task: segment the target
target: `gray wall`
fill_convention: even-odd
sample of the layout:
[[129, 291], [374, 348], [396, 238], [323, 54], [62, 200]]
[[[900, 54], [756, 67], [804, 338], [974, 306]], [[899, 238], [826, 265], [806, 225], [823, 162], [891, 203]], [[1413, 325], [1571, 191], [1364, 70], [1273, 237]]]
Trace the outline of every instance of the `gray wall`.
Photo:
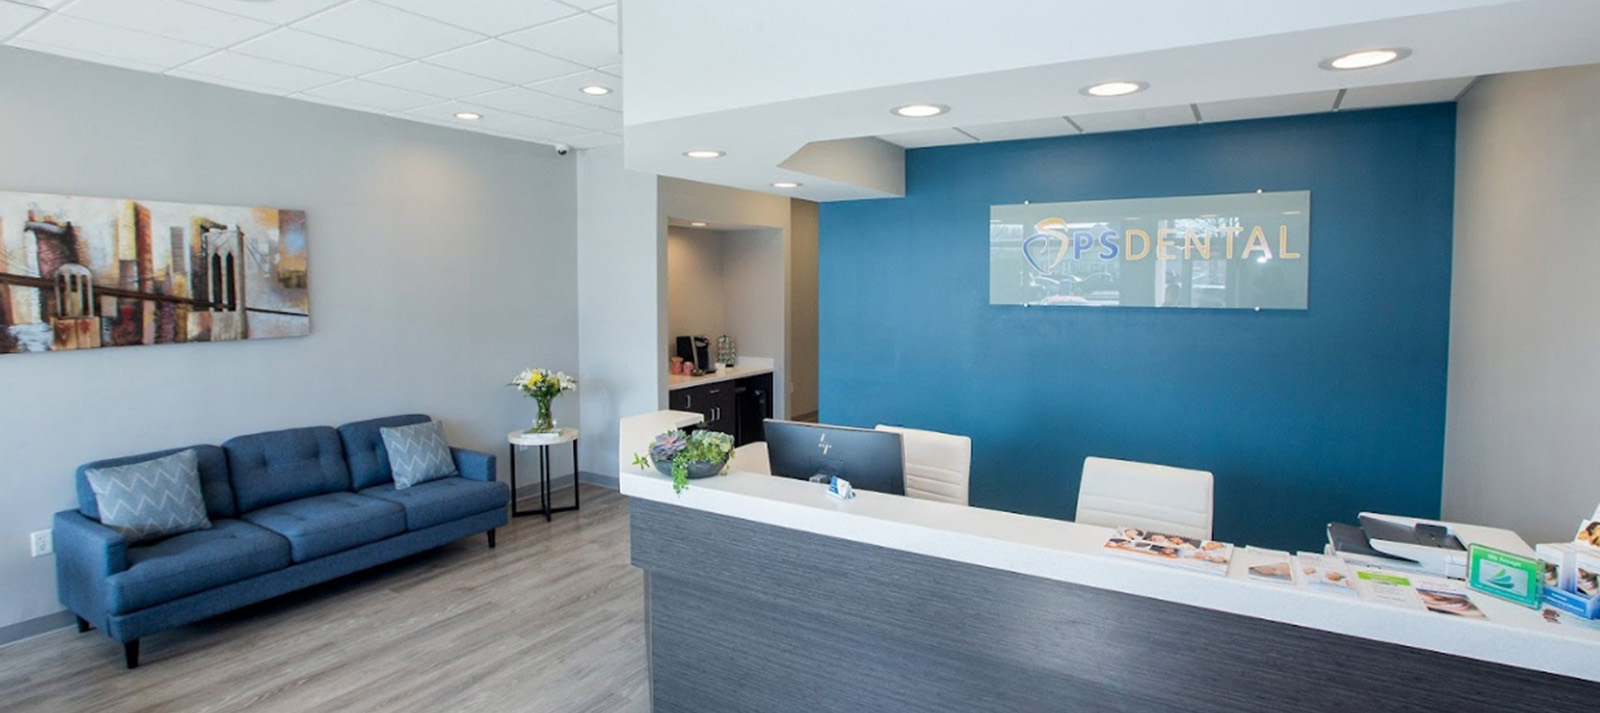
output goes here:
[[1445, 517], [1512, 528], [1531, 542], [1567, 540], [1600, 500], [1595, 441], [1600, 428], [1600, 319], [1594, 295], [1600, 283], [1600, 238], [1596, 209], [1600, 194], [1600, 69], [1599, 65], [1490, 77], [1481, 82], [1460, 102], [1450, 361], [1443, 510]]
[[623, 417], [658, 410], [666, 406], [666, 220], [660, 209], [658, 177], [624, 169], [621, 146], [581, 152], [578, 168], [579, 244], [578, 254], [581, 367], [579, 391], [583, 433], [580, 443], [584, 472], [598, 475], [600, 480], [614, 482], [618, 474], [618, 421]]
[[819, 207], [817, 203], [794, 198], [791, 202], [791, 220], [789, 266], [789, 351], [788, 416], [800, 416], [816, 412], [819, 408], [818, 391], [819, 316], [818, 311]]
[[[717, 336], [726, 333], [725, 315], [729, 307], [724, 290], [724, 234], [718, 231], [669, 226], [667, 242], [668, 304], [668, 339], [669, 357], [675, 353], [674, 340], [679, 335], [704, 335], [713, 340], [713, 351]], [[756, 355], [743, 349], [741, 344], [741, 354]]]
[[[52, 512], [74, 506], [72, 468], [86, 460], [222, 439], [252, 431], [345, 421], [409, 411], [424, 411], [442, 419], [453, 442], [498, 453], [504, 471], [504, 434], [532, 418], [532, 404], [501, 385], [522, 366], [577, 369], [575, 202], [574, 159], [556, 157], [548, 148], [10, 49], [0, 49], [0, 189], [305, 209], [308, 213], [313, 334], [306, 339], [160, 346], [0, 357], [0, 627], [57, 612], [52, 558], [29, 559], [27, 532], [48, 528]], [[576, 400], [559, 400], [558, 418], [575, 421]]]

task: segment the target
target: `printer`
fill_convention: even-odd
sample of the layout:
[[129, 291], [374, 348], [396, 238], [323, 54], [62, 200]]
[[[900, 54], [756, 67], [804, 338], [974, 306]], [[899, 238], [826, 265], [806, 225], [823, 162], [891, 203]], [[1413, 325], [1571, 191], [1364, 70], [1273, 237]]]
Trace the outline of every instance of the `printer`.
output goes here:
[[1374, 567], [1462, 579], [1466, 579], [1470, 547], [1476, 544], [1530, 557], [1535, 553], [1520, 536], [1508, 530], [1465, 524], [1363, 512], [1358, 516], [1360, 527], [1342, 523], [1330, 523], [1327, 528], [1328, 540], [1327, 552], [1354, 566]]

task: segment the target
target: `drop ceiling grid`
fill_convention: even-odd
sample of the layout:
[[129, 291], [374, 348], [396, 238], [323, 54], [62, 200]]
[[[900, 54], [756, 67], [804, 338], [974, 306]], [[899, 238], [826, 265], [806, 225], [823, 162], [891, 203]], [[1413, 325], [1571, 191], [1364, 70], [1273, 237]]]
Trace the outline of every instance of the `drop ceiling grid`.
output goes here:
[[[622, 82], [617, 44], [615, 4], [586, 0], [281, 0], [271, 3], [218, 0], [0, 0], [0, 42], [21, 48], [519, 140], [570, 144], [582, 148], [620, 143]], [[544, 111], [515, 111], [482, 104], [507, 91], [531, 92], [518, 107], [538, 107]], [[613, 93], [595, 98], [578, 90], [593, 83], [609, 87]], [[455, 119], [455, 111], [472, 111], [485, 116], [481, 124]]]

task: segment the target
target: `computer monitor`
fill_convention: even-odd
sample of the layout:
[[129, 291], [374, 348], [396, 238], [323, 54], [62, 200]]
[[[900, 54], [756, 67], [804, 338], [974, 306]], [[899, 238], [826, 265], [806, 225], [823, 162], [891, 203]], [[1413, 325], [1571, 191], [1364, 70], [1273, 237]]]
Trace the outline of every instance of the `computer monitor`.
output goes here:
[[858, 490], [904, 495], [904, 459], [902, 437], [897, 433], [865, 429], [766, 419], [765, 433], [772, 475], [807, 480], [817, 476], [837, 476], [847, 481]]

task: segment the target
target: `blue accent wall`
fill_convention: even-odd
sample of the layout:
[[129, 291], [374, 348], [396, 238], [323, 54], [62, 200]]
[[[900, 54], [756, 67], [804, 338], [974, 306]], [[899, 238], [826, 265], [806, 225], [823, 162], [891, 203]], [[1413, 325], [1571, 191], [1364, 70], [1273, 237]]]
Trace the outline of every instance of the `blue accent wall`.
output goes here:
[[[1071, 520], [1083, 459], [1095, 455], [1210, 470], [1215, 473], [1215, 535], [1242, 544], [1318, 550], [1328, 521], [1352, 521], [1361, 509], [1437, 518], [1441, 499], [1453, 222], [1455, 105], [1446, 104], [907, 151], [907, 197], [823, 204], [820, 213], [820, 418], [825, 423], [864, 426], [887, 423], [970, 435], [974, 441], [971, 501], [977, 506]], [[1258, 189], [1312, 191], [1309, 310], [1276, 312], [992, 306], [988, 303], [988, 210], [994, 204], [1254, 192]]]

